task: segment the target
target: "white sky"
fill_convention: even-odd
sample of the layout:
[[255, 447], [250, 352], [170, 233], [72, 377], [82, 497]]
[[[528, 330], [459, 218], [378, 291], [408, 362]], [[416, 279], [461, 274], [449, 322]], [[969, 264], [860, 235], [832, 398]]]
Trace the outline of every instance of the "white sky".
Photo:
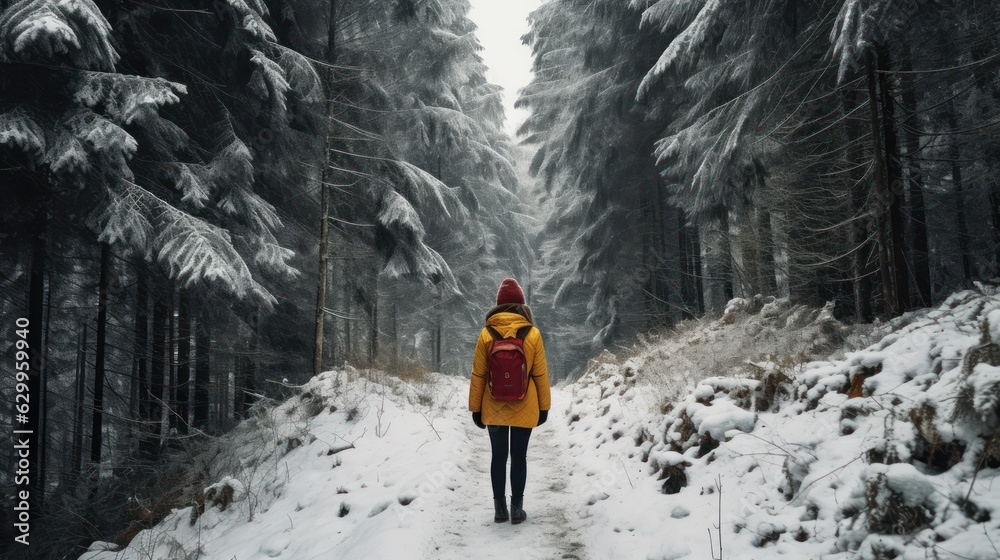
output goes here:
[[469, 17], [478, 26], [477, 37], [485, 50], [480, 53], [489, 69], [486, 74], [488, 81], [504, 87], [504, 105], [506, 110], [507, 128], [513, 137], [515, 131], [527, 116], [526, 111], [513, 109], [518, 90], [527, 85], [531, 78], [531, 53], [529, 48], [521, 44], [520, 37], [528, 31], [527, 15], [545, 1], [543, 0], [470, 0], [472, 7]]

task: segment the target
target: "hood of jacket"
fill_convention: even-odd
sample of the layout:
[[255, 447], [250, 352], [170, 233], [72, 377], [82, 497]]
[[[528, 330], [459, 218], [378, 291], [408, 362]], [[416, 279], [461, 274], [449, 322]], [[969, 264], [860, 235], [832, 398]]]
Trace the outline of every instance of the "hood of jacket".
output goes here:
[[511, 338], [516, 336], [518, 330], [523, 327], [532, 326], [530, 308], [522, 304], [503, 304], [495, 307], [488, 312], [486, 320], [486, 325], [496, 330], [499, 334], [505, 338]]
[[529, 323], [533, 324], [532, 313], [530, 307], [525, 304], [508, 303], [497, 305], [490, 309], [485, 316], [488, 321], [495, 314], [506, 312], [518, 314], [525, 318]]

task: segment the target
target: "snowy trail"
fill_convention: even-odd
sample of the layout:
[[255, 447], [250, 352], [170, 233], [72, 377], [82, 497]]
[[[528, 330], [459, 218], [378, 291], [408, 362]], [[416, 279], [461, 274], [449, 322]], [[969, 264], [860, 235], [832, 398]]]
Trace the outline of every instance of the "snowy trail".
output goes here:
[[[80, 560], [139, 560], [143, 558], [176, 558], [192, 554], [207, 560], [260, 560], [271, 558], [302, 560], [425, 560], [553, 559], [586, 560], [613, 558], [676, 560], [689, 551], [663, 547], [660, 531], [668, 514], [650, 515], [651, 506], [670, 507], [656, 490], [657, 481], [639, 475], [639, 466], [620, 450], [599, 449], [608, 436], [602, 427], [609, 420], [596, 413], [570, 426], [567, 419], [578, 419], [580, 406], [596, 410], [596, 404], [581, 399], [575, 386], [553, 388], [549, 422], [533, 431], [528, 450], [528, 477], [525, 495], [526, 523], [493, 523], [489, 434], [475, 427], [467, 410], [468, 380], [435, 374], [429, 383], [411, 384], [387, 377], [367, 377], [351, 372], [328, 372], [313, 379], [301, 394], [247, 423], [226, 442], [232, 461], [213, 488], [231, 488], [233, 497], [227, 508], [211, 502], [200, 515], [192, 516], [192, 507], [175, 510], [155, 527], [140, 533], [124, 551], [99, 541]], [[635, 470], [635, 486], [623, 470], [626, 465]]]
[[453, 508], [441, 508], [437, 531], [429, 536], [426, 556], [448, 560], [464, 560], [472, 556], [478, 559], [588, 559], [581, 536], [585, 520], [581, 520], [579, 503], [584, 499], [583, 489], [572, 488], [570, 474], [579, 469], [568, 452], [564, 411], [568, 395], [555, 387], [552, 392], [553, 407], [549, 422], [533, 431], [528, 450], [528, 477], [525, 494], [525, 507], [529, 520], [519, 525], [493, 522], [492, 497], [489, 474], [490, 452], [488, 434], [469, 423], [462, 432], [467, 439], [452, 448], [461, 455], [454, 457], [457, 468]]

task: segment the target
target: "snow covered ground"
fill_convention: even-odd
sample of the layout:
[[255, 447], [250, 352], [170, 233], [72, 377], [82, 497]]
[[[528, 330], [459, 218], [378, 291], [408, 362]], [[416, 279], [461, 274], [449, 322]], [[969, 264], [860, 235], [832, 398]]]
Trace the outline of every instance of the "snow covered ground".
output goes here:
[[[809, 311], [781, 302], [735, 302], [725, 317], [649, 343], [625, 360], [602, 356], [577, 383], [554, 388], [551, 420], [532, 434], [525, 505], [529, 521], [519, 526], [492, 523], [488, 436], [472, 424], [466, 409], [467, 380], [434, 374], [419, 383], [351, 369], [323, 374], [304, 386], [301, 394], [245, 423], [225, 441], [228, 452], [205, 460], [209, 481], [202, 514], [197, 506], [176, 510], [156, 527], [142, 532], [121, 552], [96, 542], [82, 560], [157, 558], [252, 559], [375, 558], [506, 559], [514, 558], [669, 559], [858, 558], [1000, 558], [1000, 438], [1000, 298], [986, 290], [956, 294], [938, 309], [911, 314], [883, 327], [868, 348], [844, 354], [824, 346], [844, 337], [820, 310]], [[712, 368], [691, 362], [715, 355]]]

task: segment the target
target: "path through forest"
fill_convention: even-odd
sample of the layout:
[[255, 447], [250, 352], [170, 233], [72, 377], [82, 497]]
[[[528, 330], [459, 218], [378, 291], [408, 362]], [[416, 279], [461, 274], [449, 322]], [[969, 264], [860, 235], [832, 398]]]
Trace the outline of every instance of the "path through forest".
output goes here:
[[[441, 521], [434, 525], [439, 529], [429, 537], [425, 557], [445, 560], [490, 559], [590, 559], [584, 547], [582, 533], [588, 523], [584, 507], [588, 489], [574, 487], [570, 474], [580, 469], [568, 451], [567, 437], [568, 433], [564, 413], [569, 397], [565, 390], [552, 388], [552, 411], [546, 424], [533, 431], [528, 451], [528, 477], [525, 495], [526, 522], [517, 526], [493, 522], [492, 495], [490, 480], [490, 447], [487, 433], [475, 427], [470, 419], [464, 431], [467, 440], [455, 446], [457, 471], [454, 476], [455, 488], [454, 508], [441, 508]], [[508, 500], [510, 490], [508, 478]]]

